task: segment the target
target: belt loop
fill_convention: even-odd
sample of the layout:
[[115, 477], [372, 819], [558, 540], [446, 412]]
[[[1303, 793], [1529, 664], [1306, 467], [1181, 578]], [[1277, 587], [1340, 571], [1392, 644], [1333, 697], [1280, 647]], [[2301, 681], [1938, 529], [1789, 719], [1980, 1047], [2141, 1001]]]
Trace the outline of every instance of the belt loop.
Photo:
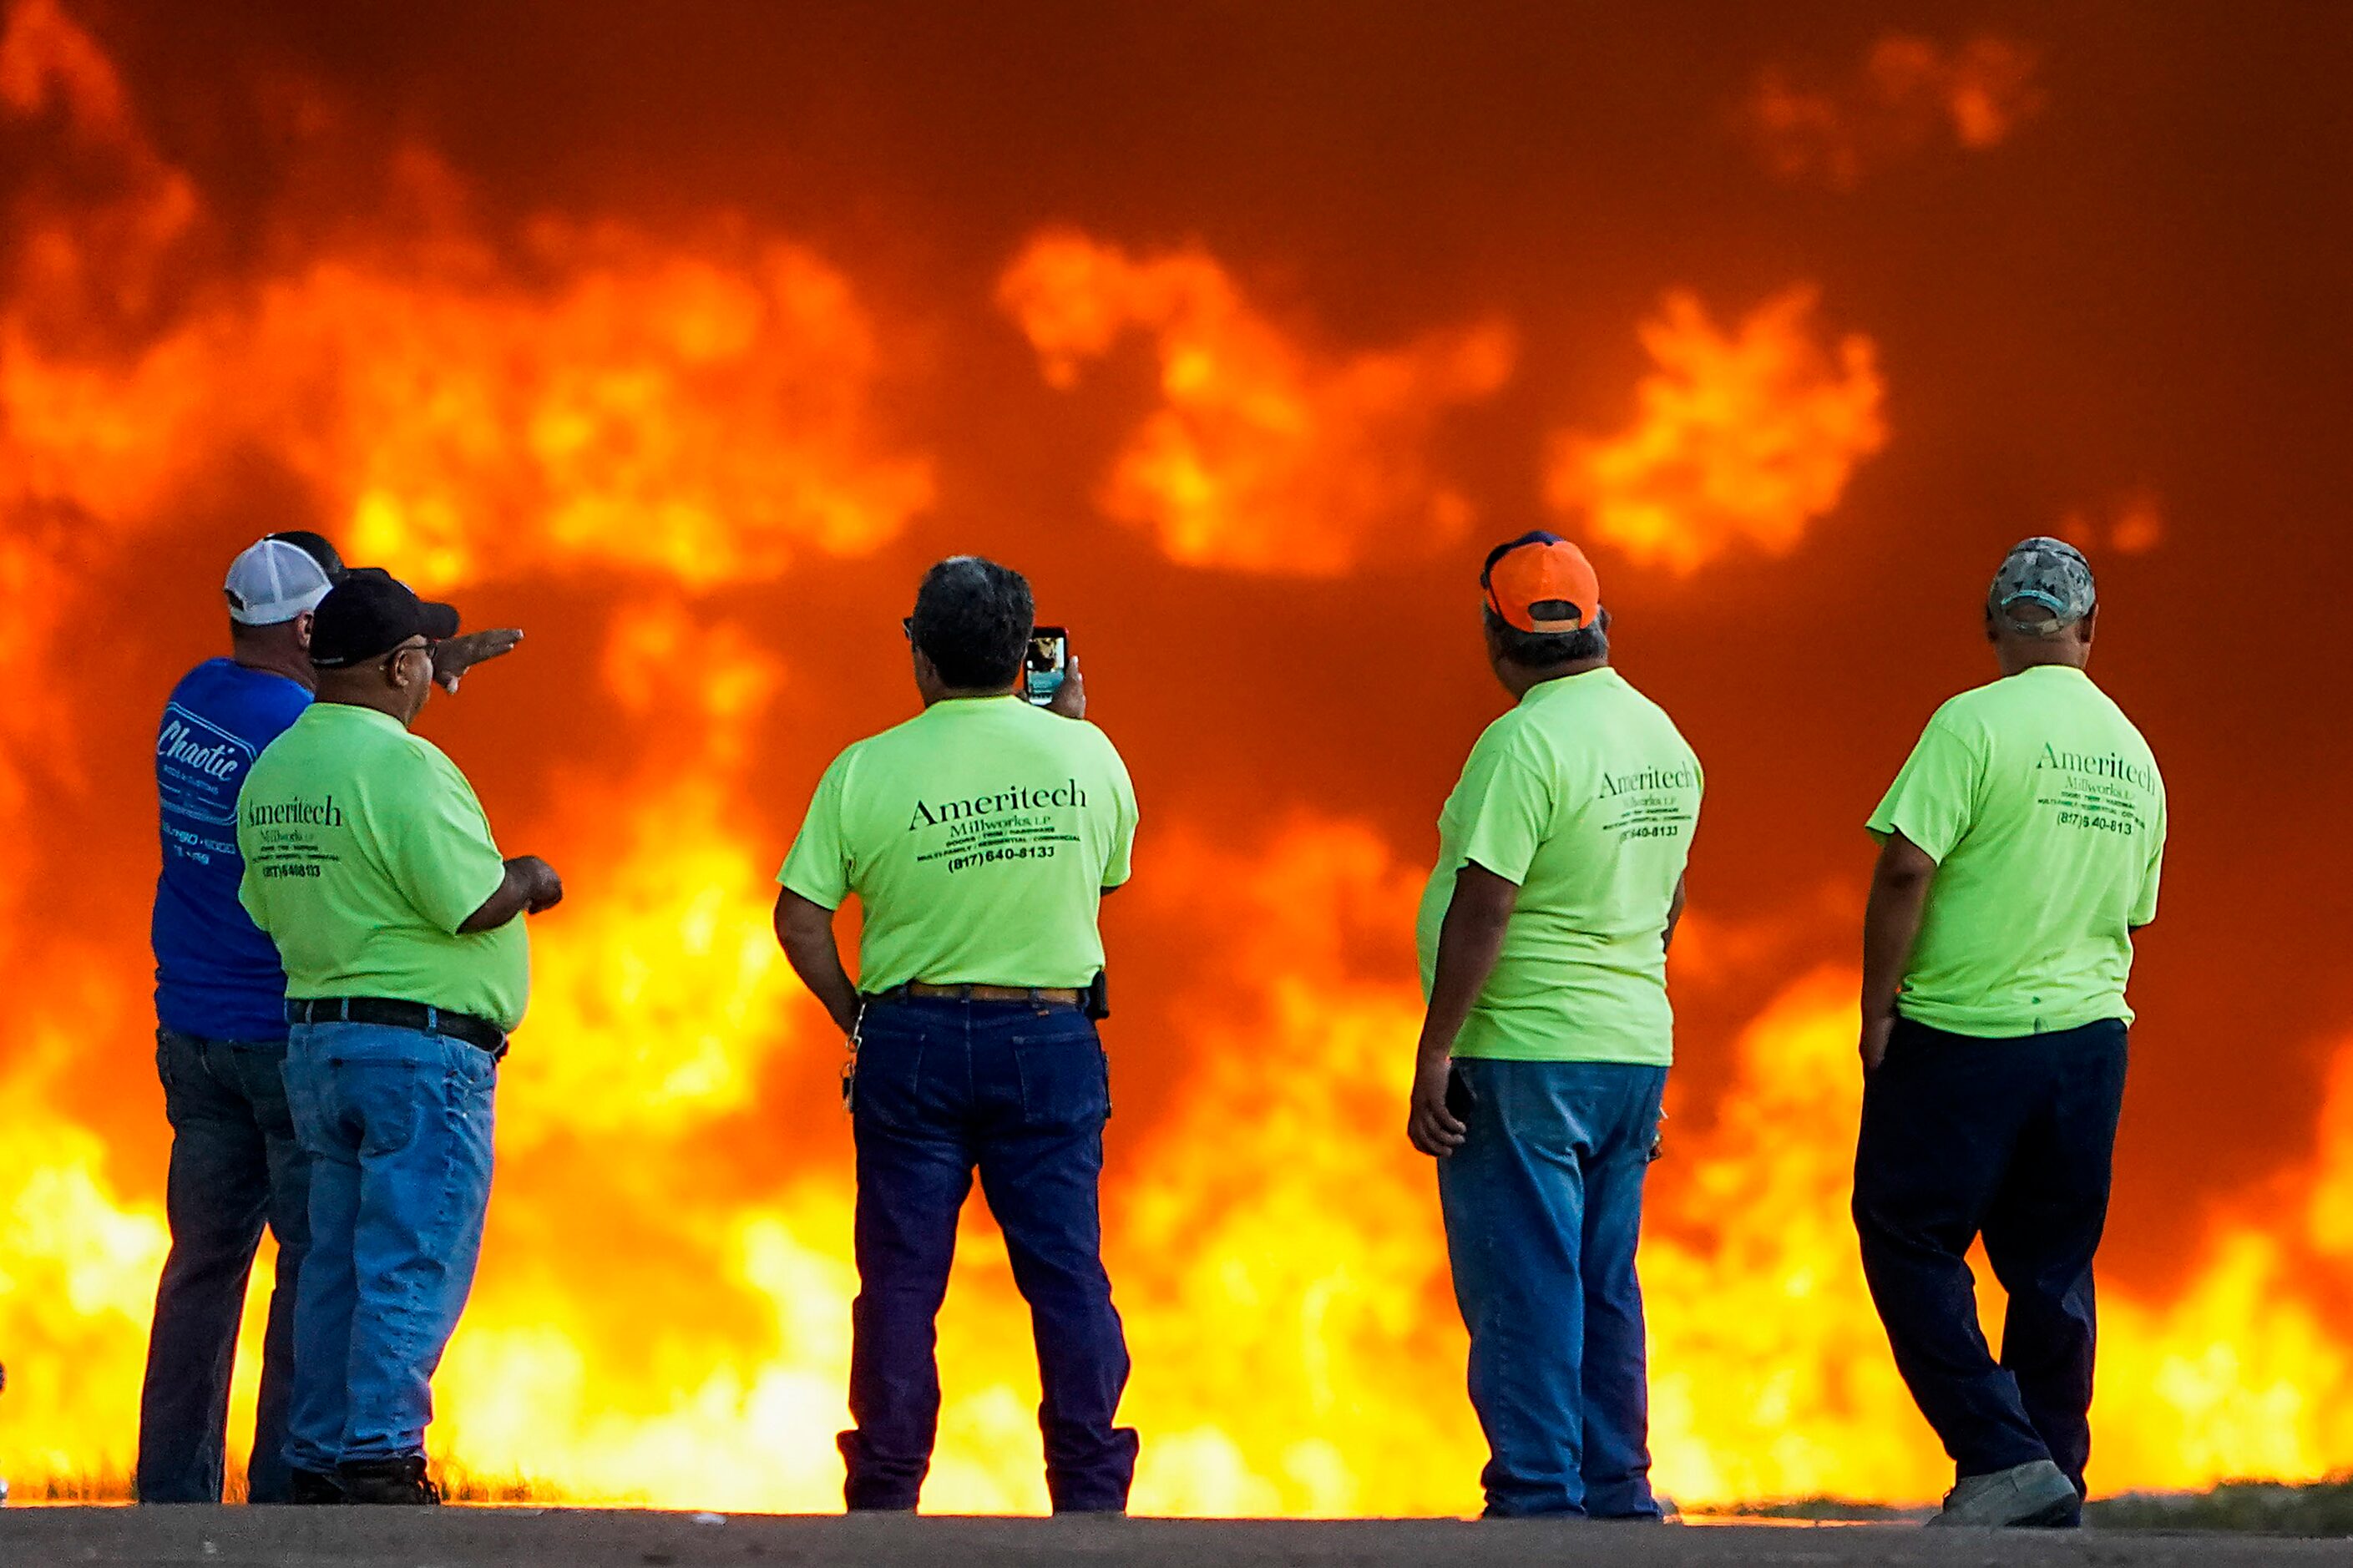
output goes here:
[[350, 1019], [349, 1012], [350, 1003], [350, 997], [338, 998], [338, 1014], [340, 1020], [348, 1023]]
[[427, 1033], [437, 1036], [440, 1035], [438, 1010], [435, 1005], [427, 1004], [425, 1007]]

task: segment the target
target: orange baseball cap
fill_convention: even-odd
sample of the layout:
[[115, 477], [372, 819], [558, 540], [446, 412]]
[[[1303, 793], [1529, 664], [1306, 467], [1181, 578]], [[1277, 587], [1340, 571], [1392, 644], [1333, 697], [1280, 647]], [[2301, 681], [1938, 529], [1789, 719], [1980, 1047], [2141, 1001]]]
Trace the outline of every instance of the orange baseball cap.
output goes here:
[[1549, 531], [1533, 531], [1496, 547], [1487, 557], [1480, 579], [1489, 606], [1508, 625], [1526, 633], [1544, 635], [1569, 633], [1592, 626], [1600, 610], [1598, 575], [1578, 546]]

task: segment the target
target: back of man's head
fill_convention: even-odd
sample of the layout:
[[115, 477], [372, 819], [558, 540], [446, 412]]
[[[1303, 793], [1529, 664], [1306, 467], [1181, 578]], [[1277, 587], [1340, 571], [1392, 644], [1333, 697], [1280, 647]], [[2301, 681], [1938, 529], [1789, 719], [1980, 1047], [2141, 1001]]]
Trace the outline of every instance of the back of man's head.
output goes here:
[[2031, 641], [2054, 641], [2083, 626], [2097, 607], [2096, 584], [2088, 561], [2077, 548], [2052, 536], [2032, 536], [2013, 546], [1999, 568], [1988, 595], [1988, 610], [1997, 633]]
[[946, 558], [930, 569], [919, 588], [910, 630], [915, 647], [929, 659], [944, 685], [955, 690], [997, 690], [1009, 688], [1018, 673], [1034, 622], [1034, 601], [1028, 583], [1019, 573], [980, 557], [967, 555]]
[[342, 572], [332, 545], [315, 534], [271, 534], [241, 552], [230, 563], [224, 584], [234, 651], [241, 662], [272, 663], [299, 657], [307, 641], [311, 617]]
[[1479, 579], [1485, 604], [1485, 622], [1495, 654], [1525, 669], [1537, 670], [1607, 658], [1609, 613], [1601, 607], [1598, 575], [1578, 546], [1555, 533], [1537, 529], [1498, 545], [1487, 555]]

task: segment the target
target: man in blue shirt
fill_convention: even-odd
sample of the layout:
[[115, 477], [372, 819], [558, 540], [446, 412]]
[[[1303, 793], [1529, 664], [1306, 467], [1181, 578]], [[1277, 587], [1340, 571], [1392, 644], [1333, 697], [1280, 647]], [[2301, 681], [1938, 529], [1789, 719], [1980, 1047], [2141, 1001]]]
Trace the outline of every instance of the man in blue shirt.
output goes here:
[[[222, 1498], [227, 1405], [235, 1347], [250, 1268], [265, 1219], [279, 1245], [248, 1482], [253, 1502], [339, 1501], [332, 1485], [291, 1476], [282, 1453], [289, 1399], [294, 1285], [308, 1242], [308, 1168], [295, 1135], [280, 1074], [288, 1038], [284, 975], [273, 942], [255, 926], [237, 900], [243, 867], [236, 844], [235, 802], [252, 761], [311, 704], [312, 675], [308, 651], [312, 609], [348, 572], [324, 538], [302, 531], [262, 539], [236, 558], [225, 584], [232, 631], [232, 654], [202, 662], [174, 687], [159, 724], [155, 752], [163, 856], [151, 930], [156, 963], [157, 1064], [174, 1134], [165, 1198], [173, 1244], [159, 1286], [142, 1404], [137, 1490], [141, 1502], [217, 1502]], [[452, 690], [468, 664], [510, 650], [521, 636], [510, 629], [450, 639], [435, 649], [436, 680]]]

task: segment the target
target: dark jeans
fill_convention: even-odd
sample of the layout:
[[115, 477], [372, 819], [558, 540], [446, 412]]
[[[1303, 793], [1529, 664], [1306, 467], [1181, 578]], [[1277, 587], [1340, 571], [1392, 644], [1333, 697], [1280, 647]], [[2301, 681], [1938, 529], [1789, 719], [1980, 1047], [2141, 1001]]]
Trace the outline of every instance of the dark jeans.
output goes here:
[[[1899, 1019], [1884, 1062], [1865, 1085], [1852, 1205], [1865, 1273], [1903, 1377], [1964, 1479], [2050, 1458], [2082, 1490], [2089, 1454], [2095, 1334], [2093, 1263], [2105, 1222], [2127, 1054], [2126, 1025], [2112, 1019], [2062, 1032], [2005, 1039], [1966, 1038]], [[1998, 1365], [1981, 1333], [1967, 1251], [1978, 1235], [2010, 1299]]]
[[1464, 1143], [1436, 1165], [1456, 1299], [1470, 1333], [1469, 1393], [1492, 1451], [1482, 1477], [1488, 1517], [1587, 1514], [1596, 1518], [1657, 1519], [1661, 1511], [1648, 1483], [1646, 1331], [1636, 1264], [1642, 1193], [1668, 1069], [1624, 1063], [1531, 1062], [1460, 1058], [1454, 1068], [1474, 1098]]
[[861, 1289], [854, 1305], [849, 1405], [855, 1426], [839, 1438], [848, 1472], [844, 1499], [851, 1510], [913, 1509], [931, 1460], [940, 1402], [934, 1323], [948, 1281], [959, 1215], [976, 1167], [989, 1207], [1003, 1230], [1016, 1281], [1030, 1307], [1043, 1394], [1039, 1414], [1049, 1491], [1056, 1512], [1124, 1510], [1139, 1447], [1135, 1431], [1113, 1425], [1131, 1365], [1100, 1252], [1098, 1187], [1109, 1101], [1107, 1062], [1092, 1023], [1073, 1008], [936, 998], [873, 1004], [864, 1018], [853, 1100], [858, 1183], [854, 1243]]
[[138, 1500], [150, 1503], [217, 1503], [222, 1498], [226, 1418], [234, 1355], [250, 1269], [265, 1219], [277, 1241], [278, 1254], [265, 1342], [255, 1440], [248, 1466], [249, 1497], [255, 1502], [285, 1502], [289, 1476], [282, 1454], [290, 1395], [296, 1280], [308, 1247], [309, 1164], [295, 1138], [281, 1076], [285, 1042], [226, 1042], [158, 1029], [157, 1065], [174, 1135], [165, 1198], [173, 1243], [159, 1284], [142, 1400], [136, 1482]]

